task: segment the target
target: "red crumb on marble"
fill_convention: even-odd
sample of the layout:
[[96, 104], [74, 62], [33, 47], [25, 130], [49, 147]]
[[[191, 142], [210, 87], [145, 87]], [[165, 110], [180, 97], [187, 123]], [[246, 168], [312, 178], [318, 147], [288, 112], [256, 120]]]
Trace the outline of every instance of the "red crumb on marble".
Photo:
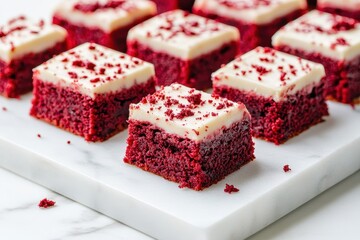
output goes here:
[[7, 108], [6, 107], [2, 107], [2, 111], [7, 111]]
[[69, 141], [68, 139], [67, 144], [70, 145], [71, 143], [70, 139]]
[[41, 134], [37, 134], [37, 137], [40, 138], [42, 137]]
[[283, 167], [283, 171], [286, 172], [287, 172], [291, 171], [291, 167], [290, 169], [289, 165], [284, 165]]
[[56, 202], [51, 200], [49, 200], [46, 198], [45, 198], [39, 202], [38, 206], [41, 208], [48, 208], [54, 206]]
[[230, 194], [232, 193], [239, 192], [239, 189], [235, 187], [233, 186], [235, 185], [232, 185], [226, 184], [224, 191], [225, 192]]

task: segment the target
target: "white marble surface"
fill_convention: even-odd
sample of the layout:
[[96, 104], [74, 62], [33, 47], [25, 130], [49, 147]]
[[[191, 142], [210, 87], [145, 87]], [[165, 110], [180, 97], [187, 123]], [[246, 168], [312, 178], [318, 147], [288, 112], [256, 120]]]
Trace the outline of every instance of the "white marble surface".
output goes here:
[[[8, 240], [36, 239], [41, 240], [80, 240], [84, 239], [91, 240], [105, 239], [110, 240], [149, 240], [154, 239], [124, 225], [42, 187], [5, 170], [0, 167], [0, 191], [4, 197], [0, 197], [0, 238]], [[357, 239], [360, 234], [358, 224], [360, 220], [360, 171], [350, 177], [265, 229], [252, 236], [247, 240], [278, 239], [315, 239], [320, 240]], [[37, 204], [44, 197], [56, 200], [56, 207], [47, 209], [38, 209]]]

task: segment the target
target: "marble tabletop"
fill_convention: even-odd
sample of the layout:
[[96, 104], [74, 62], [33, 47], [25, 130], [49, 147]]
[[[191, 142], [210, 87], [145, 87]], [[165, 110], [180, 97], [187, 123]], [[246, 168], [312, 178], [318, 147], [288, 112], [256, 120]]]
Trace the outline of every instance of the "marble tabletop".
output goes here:
[[[98, 239], [117, 240], [121, 239], [132, 240], [150, 240], [151, 238], [116, 221], [29, 181], [12, 173], [0, 168], [0, 239], [13, 240], [27, 239], [48, 240], [61, 240]], [[360, 172], [356, 173], [273, 224], [249, 238], [250, 240], [271, 239], [325, 239], [329, 240], [336, 239], [358, 239], [360, 235], [360, 230], [359, 226], [360, 218]], [[57, 202], [54, 208], [40, 209], [37, 205], [42, 198], [48, 198]]]

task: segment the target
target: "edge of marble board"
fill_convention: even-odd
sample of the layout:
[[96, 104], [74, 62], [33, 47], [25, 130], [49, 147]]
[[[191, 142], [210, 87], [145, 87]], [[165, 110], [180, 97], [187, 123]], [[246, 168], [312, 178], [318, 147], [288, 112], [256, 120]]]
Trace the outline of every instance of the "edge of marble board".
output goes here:
[[[5, 168], [28, 179], [46, 187], [104, 214], [158, 239], [188, 239], [209, 240], [246, 238], [280, 218], [345, 178], [360, 169], [360, 161], [356, 161], [360, 153], [360, 139], [357, 139], [327, 156], [315, 164], [293, 176], [286, 182], [276, 187], [248, 205], [234, 212], [223, 219], [205, 228], [201, 228], [181, 220], [171, 215], [156, 209], [141, 201], [135, 199], [130, 196], [85, 175], [76, 172], [56, 162], [24, 149], [17, 145], [0, 138], [0, 165]], [[283, 196], [299, 196], [291, 201]], [[71, 181], [63, 181], [63, 179], [71, 179]], [[77, 194], [80, 190], [83, 194]], [[338, 163], [341, 158], [341, 164]]]

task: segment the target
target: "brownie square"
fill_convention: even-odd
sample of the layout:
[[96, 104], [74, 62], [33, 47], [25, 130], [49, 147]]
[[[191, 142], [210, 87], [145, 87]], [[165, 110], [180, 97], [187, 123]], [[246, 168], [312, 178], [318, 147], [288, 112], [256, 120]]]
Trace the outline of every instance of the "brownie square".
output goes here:
[[258, 47], [235, 60], [213, 74], [214, 95], [224, 97], [237, 102], [243, 102], [247, 107], [252, 117], [253, 132], [254, 136], [260, 138], [279, 144], [283, 143], [290, 138], [297, 135], [313, 125], [322, 121], [324, 116], [328, 115], [328, 110], [323, 92], [323, 79], [325, 75], [325, 71], [322, 65], [315, 63], [268, 48]]
[[178, 9], [182, 9], [187, 11], [191, 11], [192, 7], [194, 3], [194, 0], [153, 0], [156, 4], [157, 5], [158, 13], [162, 13], [168, 11]]
[[329, 98], [334, 99], [340, 102], [353, 104], [360, 101], [360, 23], [353, 19], [341, 16], [313, 10], [300, 18], [288, 24], [273, 36], [273, 44], [276, 49], [316, 62], [323, 64], [326, 70], [325, 93]]
[[94, 42], [122, 52], [126, 52], [126, 39], [129, 29], [141, 22], [155, 15], [156, 13], [156, 6], [153, 2], [146, 0], [89, 0], [85, 1], [81, 0], [63, 0], [55, 10], [53, 18], [53, 23], [64, 27], [68, 32], [68, 37], [67, 41], [70, 49], [86, 42]]
[[155, 65], [158, 85], [169, 85], [175, 82], [191, 87], [199, 89], [205, 89], [211, 87], [211, 73], [220, 67], [221, 65], [233, 60], [236, 54], [239, 38], [239, 34], [236, 28], [219, 23], [215, 21], [191, 14], [181, 10], [175, 10], [173, 11], [164, 13], [142, 23], [130, 30], [128, 37], [128, 54], [152, 63]]
[[356, 20], [360, 21], [360, 1], [356, 0], [349, 1], [329, 0], [318, 0], [317, 3], [317, 8], [318, 10], [327, 12], [344, 16], [356, 19]]
[[0, 95], [7, 97], [15, 98], [32, 90], [32, 69], [54, 56], [66, 50], [66, 32], [63, 28], [45, 23], [43, 20], [37, 21], [33, 21], [24, 16], [20, 16], [10, 20], [4, 25], [0, 27]]
[[307, 8], [307, 4], [306, 0], [269, 0], [265, 1], [261, 0], [196, 0], [193, 8], [193, 12], [202, 16], [214, 19], [220, 22], [231, 25], [239, 29], [241, 37], [239, 48], [240, 53], [244, 53], [258, 46], [271, 46], [271, 38], [274, 33], [291, 20], [295, 19], [305, 13]]
[[239, 104], [217, 97], [213, 97], [209, 94], [177, 84], [172, 84], [145, 98], [139, 103], [130, 105], [129, 129], [128, 144], [124, 161], [169, 180], [179, 183], [179, 186], [200, 190], [210, 186], [254, 159], [254, 145], [251, 135], [251, 124], [250, 115], [243, 104]]
[[108, 48], [95, 44], [86, 43], [59, 55], [34, 69], [34, 93], [30, 115], [83, 137], [88, 141], [104, 141], [125, 128], [128, 116], [130, 103], [138, 102], [144, 96], [155, 91], [154, 71], [153, 65]]

